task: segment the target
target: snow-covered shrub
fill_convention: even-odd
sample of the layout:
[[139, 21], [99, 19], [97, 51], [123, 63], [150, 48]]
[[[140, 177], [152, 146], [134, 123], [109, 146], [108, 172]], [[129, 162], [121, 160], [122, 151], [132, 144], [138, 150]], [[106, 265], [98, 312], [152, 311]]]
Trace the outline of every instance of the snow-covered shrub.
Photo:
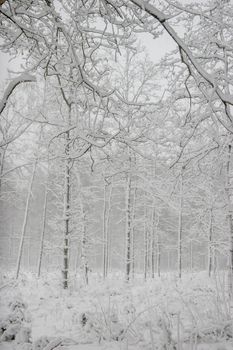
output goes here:
[[4, 320], [0, 321], [0, 338], [5, 331], [6, 331], [9, 326], [10, 323], [9, 320]]
[[6, 341], [6, 342], [15, 340], [17, 333], [19, 333], [21, 326], [20, 324], [9, 324], [7, 328], [3, 333], [1, 337], [1, 341]]
[[24, 303], [21, 298], [17, 298], [8, 304], [9, 309], [9, 314], [5, 319], [1, 321], [0, 326], [0, 342], [10, 342], [15, 341], [16, 344], [20, 345], [20, 349], [27, 350], [31, 349], [31, 329], [25, 326], [25, 312], [28, 304]]
[[80, 316], [80, 322], [83, 328], [84, 326], [85, 328], [86, 323], [87, 325], [87, 319], [88, 321], [87, 315], [84, 313], [83, 312]]
[[17, 350], [32, 350], [32, 344], [30, 343], [25, 343], [21, 344], [17, 344]]
[[16, 309], [11, 313], [10, 313], [8, 317], [8, 321], [13, 324], [17, 323], [21, 323], [25, 320], [25, 316], [23, 311], [20, 309]]
[[31, 341], [31, 329], [28, 327], [21, 327], [19, 331], [16, 335], [15, 340], [17, 344], [30, 343]]
[[49, 343], [50, 342], [50, 338], [46, 336], [43, 336], [39, 338], [33, 343], [33, 350], [41, 350], [45, 348]]
[[95, 313], [89, 312], [80, 314], [80, 322], [84, 332], [88, 334], [94, 338], [98, 339], [99, 341], [103, 339], [103, 340], [112, 341], [110, 340], [118, 341], [122, 340], [124, 333], [124, 328], [123, 324], [119, 321], [118, 316], [115, 312], [105, 313], [104, 312], [100, 313], [99, 312]]
[[20, 309], [22, 312], [22, 310], [26, 310], [27, 306], [27, 304], [20, 299], [22, 298], [18, 298], [13, 301], [9, 303], [9, 305], [10, 311], [14, 312], [15, 310]]

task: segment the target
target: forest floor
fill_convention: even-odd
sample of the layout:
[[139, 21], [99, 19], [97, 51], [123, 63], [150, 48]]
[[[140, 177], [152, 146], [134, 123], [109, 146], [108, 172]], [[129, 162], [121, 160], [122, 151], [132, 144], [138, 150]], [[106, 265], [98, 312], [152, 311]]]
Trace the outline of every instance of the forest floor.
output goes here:
[[61, 350], [140, 350], [170, 349], [185, 350], [233, 350], [233, 313], [232, 305], [226, 292], [226, 274], [222, 273], [210, 278], [204, 273], [186, 274], [179, 280], [172, 274], [164, 274], [159, 278], [145, 282], [139, 275], [134, 282], [125, 283], [122, 276], [118, 275], [112, 276], [104, 282], [96, 275], [91, 278], [90, 285], [86, 287], [80, 284], [80, 278], [73, 278], [69, 290], [63, 290], [58, 275], [50, 273], [39, 279], [26, 272], [17, 282], [7, 274], [0, 274], [0, 350], [40, 350]]

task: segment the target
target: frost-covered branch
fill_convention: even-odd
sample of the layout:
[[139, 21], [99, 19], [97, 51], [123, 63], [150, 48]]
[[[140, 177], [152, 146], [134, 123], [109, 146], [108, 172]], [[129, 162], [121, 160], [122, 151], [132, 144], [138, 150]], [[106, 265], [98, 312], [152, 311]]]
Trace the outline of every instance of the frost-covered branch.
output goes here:
[[5, 91], [2, 99], [0, 102], [0, 114], [2, 113], [6, 106], [7, 102], [14, 90], [19, 84], [27, 82], [36, 82], [36, 78], [30, 74], [28, 73], [24, 73], [17, 77], [10, 82]]
[[215, 81], [214, 76], [207, 72], [194, 56], [188, 47], [182, 39], [171, 26], [168, 22], [170, 17], [166, 15], [151, 4], [147, 2], [140, 0], [131, 0], [131, 2], [137, 6], [142, 9], [148, 14], [160, 22], [160, 23], [166, 31], [175, 42], [178, 45], [179, 49], [183, 51], [187, 56], [190, 62], [203, 79], [208, 82], [215, 91], [217, 95], [223, 103], [227, 103], [228, 104], [233, 105], [233, 96], [228, 93], [224, 93], [220, 88], [216, 86], [216, 82]]

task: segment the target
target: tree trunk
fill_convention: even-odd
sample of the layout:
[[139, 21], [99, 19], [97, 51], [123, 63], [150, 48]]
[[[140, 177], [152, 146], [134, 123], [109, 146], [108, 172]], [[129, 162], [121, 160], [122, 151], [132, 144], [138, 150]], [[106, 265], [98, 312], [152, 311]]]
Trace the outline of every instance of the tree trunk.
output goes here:
[[182, 223], [183, 216], [182, 218], [183, 212], [183, 174], [181, 174], [180, 177], [180, 186], [179, 205], [179, 209], [178, 228], [178, 248], [177, 246], [178, 252], [177, 256], [178, 268], [178, 275], [180, 279], [182, 275], [182, 235], [182, 227], [183, 221]]
[[155, 225], [155, 217], [156, 213], [155, 211], [155, 207], [153, 208], [152, 219], [152, 226], [151, 243], [151, 277], [154, 278], [155, 276], [155, 254], [156, 246]]
[[82, 232], [81, 251], [81, 261], [85, 285], [88, 285], [89, 280], [88, 275], [89, 269], [88, 265], [87, 252], [87, 240], [86, 221], [86, 216], [85, 211], [83, 205], [82, 199], [80, 200], [81, 204], [82, 220]]
[[191, 238], [190, 243], [190, 270], [192, 274], [193, 271], [193, 242]]
[[161, 247], [160, 236], [161, 235], [157, 234], [157, 249], [156, 256], [157, 260], [156, 264], [157, 268], [157, 274], [160, 278], [161, 272]]
[[136, 207], [137, 191], [137, 187], [135, 183], [135, 185], [133, 199], [132, 217], [132, 251], [132, 258], [131, 256], [132, 264], [132, 277], [134, 280], [135, 272], [135, 225], [136, 211]]
[[231, 176], [230, 172], [231, 164], [231, 159], [232, 147], [230, 143], [228, 146], [228, 158], [226, 166], [227, 177], [226, 184], [226, 191], [228, 199], [228, 213], [229, 233], [229, 274], [228, 279], [229, 293], [232, 297], [233, 293], [233, 216], [231, 198], [230, 188], [231, 186], [230, 176]]
[[148, 276], [151, 269], [151, 231], [148, 227], [147, 230], [147, 272]]
[[146, 216], [145, 214], [144, 229], [144, 279], [146, 282], [147, 278], [148, 264], [148, 234], [146, 222]]
[[126, 239], [126, 279], [128, 282], [130, 278], [131, 266], [131, 220], [131, 185], [132, 187], [131, 178], [131, 174], [127, 174], [126, 193]]
[[64, 231], [64, 235], [63, 256], [63, 271], [62, 269], [63, 277], [63, 288], [66, 289], [68, 288], [68, 284], [69, 262], [69, 247], [70, 225], [70, 212], [71, 190], [71, 183], [70, 179], [71, 175], [71, 159], [69, 158], [70, 148], [70, 133], [68, 130], [66, 133], [66, 147], [65, 151], [66, 155], [65, 178], [65, 182], [64, 191], [65, 189], [64, 198]]
[[111, 205], [112, 195], [112, 184], [110, 184], [109, 188], [108, 205], [106, 221], [107, 244], [106, 265], [106, 276], [107, 276], [110, 270], [111, 260], [111, 243], [112, 245], [111, 238], [111, 230], [109, 230], [110, 224]]
[[106, 223], [107, 211], [107, 184], [105, 180], [104, 181], [104, 194], [103, 213], [103, 260], [102, 264], [103, 272], [103, 278], [105, 279], [107, 275], [107, 227]]
[[210, 209], [209, 218], [208, 236], [208, 274], [210, 278], [213, 268], [213, 258], [212, 243], [213, 225], [212, 226], [213, 217], [212, 208]]
[[135, 229], [133, 229], [132, 232], [132, 241], [131, 239], [132, 243], [131, 241], [132, 245], [132, 272], [131, 276], [132, 274], [132, 279], [134, 279], [135, 275]]
[[[113, 186], [105, 181], [104, 186], [104, 197], [103, 218], [103, 260], [102, 264], [103, 270], [103, 278], [105, 279], [107, 276], [109, 271], [110, 265], [110, 258], [111, 252], [110, 254], [111, 244], [111, 238], [109, 229], [109, 225], [111, 208], [112, 187]], [[109, 195], [107, 189], [109, 185]]]
[[0, 166], [0, 196], [1, 198], [2, 188], [2, 177], [4, 169], [4, 165], [6, 152], [7, 145], [6, 147], [2, 147], [0, 150], [1, 151]]
[[23, 248], [25, 237], [28, 220], [28, 216], [29, 212], [30, 201], [34, 179], [36, 171], [38, 159], [36, 157], [36, 159], [34, 163], [30, 181], [29, 184], [27, 196], [25, 209], [24, 216], [23, 224], [21, 234], [21, 236], [19, 248], [17, 261], [16, 272], [16, 278], [18, 278], [20, 270], [22, 257]]
[[45, 192], [44, 202], [43, 209], [42, 226], [41, 230], [40, 245], [39, 256], [38, 260], [37, 273], [37, 277], [40, 277], [41, 271], [42, 258], [43, 254], [44, 242], [45, 231], [47, 215], [47, 208], [48, 190], [46, 185]]

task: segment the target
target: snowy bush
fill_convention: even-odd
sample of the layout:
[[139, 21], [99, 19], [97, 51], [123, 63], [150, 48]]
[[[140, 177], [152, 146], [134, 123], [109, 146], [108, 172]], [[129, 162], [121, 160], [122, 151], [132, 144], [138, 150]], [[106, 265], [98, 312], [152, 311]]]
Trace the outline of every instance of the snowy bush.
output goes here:
[[19, 298], [18, 298], [13, 301], [9, 303], [10, 312], [11, 311], [13, 312], [16, 311], [17, 309], [21, 311], [23, 310], [26, 310], [27, 306], [28, 307], [26, 303], [24, 302]]
[[43, 336], [39, 338], [33, 343], [33, 350], [41, 350], [45, 348], [49, 343], [50, 342], [50, 338], [46, 336]]
[[123, 324], [119, 320], [117, 314], [114, 312], [108, 313], [106, 312], [98, 313], [87, 312], [80, 315], [80, 322], [84, 332], [95, 338], [99, 340], [105, 340], [110, 341], [112, 340], [117, 341], [122, 340], [125, 328]]
[[20, 330], [21, 327], [20, 324], [9, 324], [7, 328], [3, 333], [1, 337], [1, 341], [8, 341], [6, 342], [10, 341], [15, 340], [17, 334]]
[[1, 321], [0, 322], [0, 337], [2, 336], [5, 331], [6, 331], [9, 326], [10, 323], [9, 320], [3, 320]]
[[16, 343], [19, 344], [30, 343], [31, 341], [31, 329], [28, 327], [21, 327], [19, 331], [17, 333], [15, 339]]
[[14, 341], [18, 346], [22, 350], [31, 350], [31, 329], [25, 326], [25, 312], [28, 305], [22, 301], [21, 298], [17, 298], [10, 302], [8, 306], [9, 310], [9, 313], [4, 320], [1, 321], [0, 326], [0, 342], [10, 342]]

